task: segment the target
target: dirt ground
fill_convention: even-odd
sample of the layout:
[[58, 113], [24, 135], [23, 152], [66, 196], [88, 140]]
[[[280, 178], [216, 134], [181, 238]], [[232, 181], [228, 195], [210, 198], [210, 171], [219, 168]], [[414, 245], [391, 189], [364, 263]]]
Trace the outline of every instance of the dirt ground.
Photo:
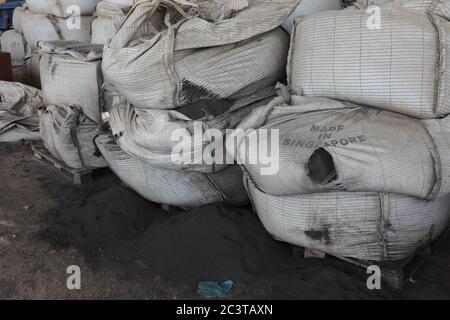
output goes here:
[[[94, 182], [83, 186], [74, 186], [56, 173], [35, 162], [28, 145], [0, 145], [0, 299], [199, 299], [196, 281], [155, 271], [141, 254], [142, 245], [127, 237], [131, 232], [142, 233], [148, 228], [157, 235], [158, 227], [153, 219], [174, 219], [165, 224], [165, 228], [181, 218], [166, 217], [157, 205], [148, 203], [123, 186], [119, 180], [108, 170], [98, 172]], [[281, 267], [233, 279], [235, 284], [227, 299], [450, 299], [450, 238], [446, 238], [403, 291], [395, 292], [384, 285], [382, 291], [369, 291], [365, 285], [365, 275], [360, 270], [343, 263], [332, 260], [307, 260], [294, 255]], [[248, 257], [245, 251], [239, 251], [234, 261], [229, 261], [231, 255], [227, 252], [218, 251], [217, 257], [211, 258], [211, 248], [202, 247], [203, 238], [192, 249], [192, 267], [200, 259], [204, 249], [207, 260], [216, 259], [215, 267], [228, 258], [221, 275], [227, 275], [226, 266], [240, 267], [239, 259], [246, 260], [246, 266], [256, 258], [254, 265], [261, 265], [263, 261], [281, 258], [289, 246], [277, 243], [267, 235], [261, 233], [262, 243], [276, 251]], [[66, 288], [67, 268], [70, 264], [80, 266], [82, 273], [82, 289], [71, 291]], [[94, 197], [100, 194], [112, 195], [115, 199], [112, 209]], [[169, 228], [159, 239], [184, 239], [185, 234], [176, 233], [172, 235]], [[197, 229], [196, 234], [215, 237]], [[158, 266], [167, 259], [162, 252]], [[154, 241], [152, 250], [157, 252], [158, 241]], [[173, 255], [180, 255], [176, 248], [171, 247]], [[96, 211], [95, 217], [88, 214], [93, 207]], [[102, 216], [102, 210], [109, 213]], [[203, 279], [208, 280], [226, 280], [222, 279]]]

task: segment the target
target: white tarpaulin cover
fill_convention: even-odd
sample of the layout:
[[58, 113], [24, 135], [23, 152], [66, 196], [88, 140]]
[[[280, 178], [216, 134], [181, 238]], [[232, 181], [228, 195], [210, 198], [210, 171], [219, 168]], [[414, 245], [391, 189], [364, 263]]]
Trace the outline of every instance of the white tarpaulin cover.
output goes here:
[[65, 163], [70, 167], [76, 169], [101, 168], [107, 166], [103, 158], [96, 153], [96, 149], [94, 143], [94, 139], [98, 133], [98, 125], [83, 114], [77, 107], [71, 106], [55, 106], [51, 105], [39, 111], [40, 127], [41, 136], [47, 150], [55, 157]]
[[48, 105], [52, 104], [57, 105], [76, 105], [81, 108], [84, 114], [95, 122], [100, 123], [100, 116], [103, 106], [103, 101], [101, 91], [103, 80], [101, 69], [102, 45], [85, 44], [74, 41], [57, 41], [55, 42], [41, 42], [39, 47], [41, 56], [40, 68], [42, 87], [45, 103]]
[[[275, 94], [273, 89], [269, 88], [261, 92], [241, 99], [215, 101], [211, 100], [201, 101], [177, 110], [138, 109], [126, 104], [117, 106], [110, 114], [110, 123], [113, 134], [118, 138], [118, 143], [125, 152], [147, 163], [175, 170], [183, 169], [204, 172], [213, 172], [225, 167], [225, 159], [221, 158], [212, 164], [204, 161], [207, 149], [212, 143], [203, 138], [210, 129], [217, 129], [225, 137], [227, 129], [233, 129], [255, 108], [267, 104]], [[173, 154], [179, 152], [176, 146], [180, 147], [180, 140], [173, 137], [177, 130], [190, 138], [181, 141], [184, 145], [183, 150], [188, 150], [183, 156], [184, 161], [178, 163], [173, 161]], [[218, 154], [221, 150], [209, 149], [210, 153], [214, 152]], [[225, 155], [225, 145], [222, 145], [223, 154]]]
[[336, 190], [360, 192], [381, 192], [401, 194], [427, 199], [432, 199], [450, 194], [450, 118], [428, 120], [424, 121], [387, 111], [345, 103], [324, 98], [292, 96], [291, 104], [271, 104], [257, 109], [240, 124], [239, 128], [248, 129], [269, 130], [269, 135], [260, 137], [263, 143], [268, 145], [271, 141], [270, 130], [276, 130], [279, 134], [279, 171], [272, 175], [262, 175], [260, 170], [266, 166], [260, 162], [251, 164], [251, 156], [255, 156], [255, 150], [247, 147], [244, 138], [239, 142], [237, 156], [260, 190], [269, 194], [278, 196], [328, 192]]
[[[436, 15], [428, 15], [398, 7], [391, 9], [381, 9], [381, 21], [380, 28], [369, 28], [367, 24], [373, 13], [360, 10], [326, 12], [301, 19], [296, 26], [293, 36], [288, 73], [289, 83], [298, 95], [328, 97], [386, 109], [420, 118], [432, 118], [445, 116], [450, 113], [450, 69], [448, 65], [450, 61], [450, 22]], [[447, 0], [443, 5], [449, 5]]]
[[[231, 6], [228, 1], [215, 1], [213, 5], [208, 5], [205, 1], [191, 2], [180, 0], [141, 1], [136, 4], [117, 33], [105, 47], [104, 57], [102, 66], [106, 81], [111, 83], [131, 104], [138, 108], [157, 109], [169, 109], [195, 102], [202, 99], [225, 99], [237, 94], [245, 95], [253, 93], [273, 84], [284, 77], [287, 52], [289, 44], [287, 34], [278, 27], [292, 12], [300, 1], [294, 0], [265, 0], [243, 1], [232, 1]], [[149, 19], [154, 26], [155, 32], [142, 32], [142, 25], [148, 30]], [[211, 22], [207, 19], [212, 17], [220, 20]]]
[[28, 140], [33, 141], [40, 140], [39, 128], [38, 109], [43, 107], [43, 99], [40, 90], [19, 83], [0, 81], [0, 142], [17, 142], [23, 140]]
[[217, 173], [208, 174], [181, 170], [178, 171], [166, 169], [151, 165], [129, 155], [122, 150], [116, 143], [113, 137], [108, 135], [100, 135], [95, 141], [100, 151], [111, 168], [123, 182], [142, 196], [147, 199], [154, 202], [186, 208], [191, 208], [213, 203], [225, 202], [237, 205], [245, 204], [248, 200], [246, 191], [242, 182], [242, 173], [238, 166], [230, 166], [226, 169]]
[[335, 255], [371, 261], [394, 261], [409, 257], [415, 253], [417, 249], [437, 239], [448, 226], [450, 209], [450, 196], [439, 198], [432, 202], [406, 196], [390, 194], [339, 192], [279, 197], [265, 194], [254, 185], [250, 178], [246, 175], [245, 182], [253, 205], [266, 229], [277, 239], [296, 245], [326, 252]]

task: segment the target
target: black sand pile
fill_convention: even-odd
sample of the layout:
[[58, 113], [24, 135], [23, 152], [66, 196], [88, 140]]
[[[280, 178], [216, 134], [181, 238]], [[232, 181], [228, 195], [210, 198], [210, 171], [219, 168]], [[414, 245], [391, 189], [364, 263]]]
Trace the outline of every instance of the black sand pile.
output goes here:
[[226, 205], [211, 205], [174, 215], [168, 214], [157, 205], [147, 201], [125, 187], [117, 186], [92, 196], [69, 209], [61, 208], [57, 218], [43, 235], [56, 246], [73, 246], [84, 251], [93, 258], [100, 253], [110, 252], [120, 259], [143, 260], [151, 270], [175, 279], [190, 281], [214, 280], [212, 281], [234, 280], [251, 275], [271, 271], [283, 264], [293, 253], [289, 245], [276, 241], [268, 234], [255, 214], [251, 211]]
[[145, 231], [150, 224], [160, 219], [167, 218], [168, 214], [158, 206], [142, 198], [133, 191], [125, 187], [115, 186], [106, 191], [96, 194], [76, 204], [69, 209], [63, 207], [58, 210], [54, 210], [57, 217], [44, 234], [45, 238], [49, 239], [56, 246], [74, 246], [87, 252], [90, 256], [96, 254], [100, 251], [115, 251], [131, 244]]
[[151, 268], [172, 278], [181, 278], [192, 281], [198, 281], [211, 280], [216, 281], [235, 280], [250, 275], [268, 272], [283, 265], [287, 259], [292, 256], [292, 250], [290, 246], [276, 241], [266, 232], [258, 218], [253, 212], [224, 205], [209, 205], [170, 218], [159, 223], [151, 225], [139, 240], [143, 255], [147, 260]]
[[43, 235], [55, 246], [68, 246], [81, 250], [95, 266], [98, 260], [121, 262], [126, 268], [126, 273], [141, 273], [152, 271], [174, 281], [192, 284], [194, 289], [198, 281], [218, 281], [233, 280], [239, 289], [239, 284], [244, 284], [249, 298], [336, 299], [352, 298], [357, 299], [380, 298], [384, 293], [369, 292], [365, 286], [364, 273], [361, 278], [351, 271], [346, 270], [347, 264], [332, 260], [303, 259], [301, 253], [294, 254], [291, 246], [274, 240], [265, 230], [257, 216], [252, 211], [221, 204], [209, 205], [187, 212], [171, 214], [161, 210], [159, 206], [147, 201], [125, 187], [115, 186], [81, 201], [70, 208], [61, 207], [56, 218]]

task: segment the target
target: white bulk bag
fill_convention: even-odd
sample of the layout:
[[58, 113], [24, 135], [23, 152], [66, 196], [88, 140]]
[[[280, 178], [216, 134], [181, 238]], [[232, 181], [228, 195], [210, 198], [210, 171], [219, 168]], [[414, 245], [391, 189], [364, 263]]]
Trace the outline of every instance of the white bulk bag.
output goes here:
[[19, 31], [17, 32], [22, 32], [22, 22], [27, 13], [26, 7], [16, 7], [13, 12], [13, 17], [12, 22], [14, 30]]
[[38, 109], [44, 106], [41, 92], [34, 88], [19, 83], [0, 81], [0, 142], [16, 142], [24, 140], [31, 141], [35, 141], [40, 140], [39, 128]]
[[96, 5], [101, 0], [26, 0], [26, 3], [32, 12], [39, 14], [52, 15], [57, 16], [55, 17], [65, 18], [73, 16], [89, 16], [93, 14], [95, 10]]
[[85, 44], [73, 41], [57, 41], [55, 42], [41, 42], [39, 48], [41, 56], [40, 67], [43, 95], [46, 104], [62, 105], [77, 105], [87, 117], [100, 124], [101, 120], [100, 113], [102, 112], [103, 104], [101, 89], [103, 81], [101, 69], [102, 46], [90, 44]]
[[450, 56], [447, 51], [450, 47], [450, 22], [438, 16], [421, 14], [411, 10], [401, 8], [395, 9], [381, 9], [381, 28], [368, 28], [367, 23], [372, 13], [360, 10], [325, 12], [300, 20], [296, 26], [293, 37], [288, 75], [290, 85], [298, 94], [308, 96], [322, 96], [382, 108], [420, 118], [432, 118], [445, 116], [450, 113], [450, 69], [446, 66], [450, 61]]
[[[195, 102], [202, 99], [226, 99], [238, 93], [245, 94], [257, 92], [283, 78], [284, 74], [288, 44], [288, 36], [278, 27], [291, 13], [299, 2], [295, 0], [274, 1], [270, 0], [260, 0], [248, 2], [248, 7], [234, 13], [232, 17], [213, 23], [198, 16], [198, 7], [193, 3], [175, 0], [164, 1], [164, 7], [157, 0], [140, 2], [134, 6], [127, 18], [110, 43], [106, 45], [102, 66], [106, 81], [111, 83], [130, 103], [139, 108], [169, 109]], [[140, 33], [141, 26], [147, 26], [150, 19], [159, 33], [146, 35], [140, 39], [136, 39], [136, 33]], [[170, 20], [174, 23], [168, 27], [164, 27], [164, 12], [170, 16], [174, 7], [183, 12], [182, 16], [178, 14]], [[211, 6], [210, 11], [221, 8]]]
[[[358, 192], [382, 192], [408, 195], [430, 200], [450, 194], [450, 171], [447, 163], [450, 158], [450, 118], [431, 120], [426, 122], [391, 112], [334, 101], [325, 98], [305, 97], [295, 97], [295, 104], [270, 105], [257, 109], [240, 124], [239, 129], [258, 129], [247, 135], [247, 139], [240, 139], [237, 149], [237, 159], [245, 168], [260, 189], [269, 194], [278, 196], [317, 193], [339, 190]], [[252, 163], [250, 159], [255, 155], [255, 150], [245, 144], [251, 134], [257, 133], [264, 146], [272, 143], [272, 131], [278, 133], [279, 153], [274, 155], [279, 159], [279, 170], [266, 175], [262, 172], [266, 166], [260, 161]], [[269, 135], [258, 134], [267, 130]]]
[[[29, 10], [26, 10], [22, 12], [20, 20], [20, 25], [25, 38], [31, 49], [36, 50], [40, 41], [73, 40], [89, 43], [90, 39], [92, 16], [72, 17], [65, 19], [33, 13]], [[79, 21], [79, 26], [77, 25]]]
[[126, 18], [127, 12], [129, 11], [130, 7], [122, 4], [112, 3], [109, 1], [101, 1], [97, 6], [94, 21], [93, 19], [91, 30], [92, 28], [91, 43], [100, 44], [104, 44], [114, 36], [120, 26]]
[[405, 196], [390, 194], [338, 192], [319, 194], [279, 197], [266, 194], [259, 190], [248, 177], [245, 177], [246, 186], [255, 209], [265, 227], [276, 239], [300, 246], [325, 252], [334, 255], [370, 261], [395, 261], [403, 259], [415, 254], [416, 250], [436, 239], [448, 228], [450, 208], [450, 196], [439, 198], [434, 201], [427, 201]]
[[[118, 106], [111, 112], [109, 121], [113, 134], [117, 137], [118, 143], [124, 151], [137, 158], [152, 165], [157, 165], [168, 169], [177, 170], [183, 169], [202, 172], [213, 172], [225, 168], [227, 164], [225, 157], [220, 157], [223, 153], [226, 157], [225, 145], [218, 141], [211, 143], [207, 138], [207, 134], [211, 134], [211, 129], [217, 130], [225, 143], [226, 130], [235, 128], [253, 109], [268, 103], [274, 95], [274, 90], [269, 88], [260, 93], [232, 101], [214, 101], [210, 100], [198, 102], [177, 110], [167, 110], [139, 109], [129, 105]], [[181, 161], [174, 161], [176, 155], [180, 155], [180, 148], [183, 152]], [[211, 162], [204, 158], [215, 152], [217, 158], [211, 157]]]
[[26, 83], [32, 86], [37, 88], [41, 88], [40, 67], [40, 56], [38, 52], [32, 52], [31, 55], [27, 56], [25, 62], [26, 76], [27, 78]]
[[40, 127], [41, 137], [47, 150], [55, 157], [62, 161], [70, 167], [76, 169], [102, 168], [107, 166], [102, 157], [97, 154], [94, 143], [94, 139], [98, 133], [98, 125], [85, 116], [78, 107], [70, 106], [55, 106], [51, 105], [39, 111]]
[[290, 35], [294, 27], [295, 21], [298, 18], [306, 16], [320, 12], [330, 10], [338, 10], [342, 8], [341, 0], [302, 0], [299, 5], [295, 10], [293, 14], [282, 24], [283, 29], [285, 29]]
[[25, 58], [26, 50], [26, 44], [25, 40], [23, 36], [20, 32], [13, 30], [9, 30], [3, 33], [2, 32], [0, 39], [1, 51], [10, 53], [12, 62], [15, 63], [23, 63]]
[[242, 180], [242, 173], [238, 166], [231, 166], [224, 170], [217, 173], [207, 174], [194, 172], [169, 170], [148, 164], [130, 156], [122, 150], [115, 142], [112, 136], [105, 135], [100, 135], [95, 141], [100, 151], [111, 168], [123, 182], [133, 189], [143, 197], [154, 202], [186, 208], [193, 208], [212, 203], [225, 202], [237, 205], [245, 204], [248, 200], [247, 195]]

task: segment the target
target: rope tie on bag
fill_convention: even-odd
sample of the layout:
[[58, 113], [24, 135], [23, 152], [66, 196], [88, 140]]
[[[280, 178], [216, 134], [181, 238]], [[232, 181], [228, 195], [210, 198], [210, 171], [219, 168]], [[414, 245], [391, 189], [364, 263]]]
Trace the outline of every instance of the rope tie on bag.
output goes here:
[[381, 250], [382, 258], [386, 260], [388, 260], [388, 254], [387, 241], [385, 231], [385, 225], [389, 218], [390, 214], [390, 198], [389, 194], [385, 193], [381, 193], [379, 194], [380, 200], [380, 212], [381, 210], [380, 218], [379, 227], [378, 225], [379, 230], [378, 230], [380, 237]]
[[53, 27], [55, 32], [56, 32], [61, 41], [65, 40], [64, 34], [63, 36], [60, 26], [59, 28], [59, 26], [57, 18], [54, 16], [51, 15], [47, 16]]
[[[168, 5], [167, 10], [165, 15], [164, 22], [168, 29], [167, 31], [166, 40], [164, 51], [164, 61], [165, 65], [172, 87], [172, 98], [174, 106], [177, 107], [182, 105], [179, 95], [180, 89], [180, 83], [179, 78], [175, 70], [174, 61], [175, 42], [176, 32], [181, 25], [185, 22], [192, 18], [193, 16], [184, 11], [181, 7], [171, 0], [160, 0], [162, 4]], [[170, 20], [174, 15], [173, 10], [174, 10], [183, 16], [183, 19], [174, 24], [172, 24]]]

